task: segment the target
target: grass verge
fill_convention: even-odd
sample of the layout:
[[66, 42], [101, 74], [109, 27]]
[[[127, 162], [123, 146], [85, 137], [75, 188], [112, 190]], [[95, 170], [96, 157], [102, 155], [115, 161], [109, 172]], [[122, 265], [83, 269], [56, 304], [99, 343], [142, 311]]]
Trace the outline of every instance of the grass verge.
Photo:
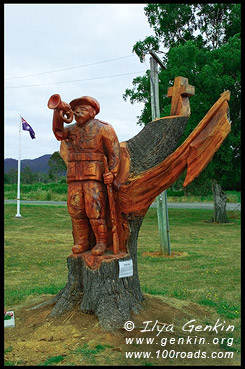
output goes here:
[[[33, 184], [21, 184], [21, 199], [24, 200], [55, 201], [67, 201], [67, 183], [35, 183]], [[213, 198], [212, 194], [204, 196], [184, 196], [184, 191], [174, 191], [169, 189], [167, 190], [168, 202], [213, 202]], [[4, 199], [12, 200], [17, 198], [17, 184], [4, 184]], [[237, 191], [226, 191], [227, 198], [227, 202], [241, 203], [241, 192]]]
[[[235, 340], [232, 347], [222, 346], [226, 351], [239, 350], [240, 338], [240, 235], [241, 228], [240, 211], [233, 215], [232, 223], [224, 224], [207, 223], [212, 214], [212, 210], [183, 209], [169, 209], [170, 242], [172, 254], [166, 257], [159, 255], [159, 240], [156, 209], [150, 208], [145, 216], [138, 238], [138, 271], [142, 292], [162, 296], [170, 303], [173, 298], [175, 303], [192, 302], [205, 307], [210, 310], [211, 316], [205, 324], [214, 323], [212, 316], [219, 317], [222, 322], [226, 321], [235, 326], [235, 330], [230, 337]], [[6, 204], [4, 214], [5, 229], [4, 236], [5, 247], [4, 258], [4, 272], [5, 298], [4, 307], [10, 310], [12, 306], [17, 305], [27, 298], [44, 294], [56, 294], [65, 284], [67, 280], [67, 271], [66, 258], [70, 254], [73, 241], [71, 230], [71, 221], [66, 206], [46, 206], [22, 205], [22, 218], [15, 218], [16, 206], [11, 204]], [[71, 366], [77, 355], [81, 355], [91, 366], [100, 363], [100, 356], [106, 351], [106, 347], [95, 344], [89, 347], [84, 343], [72, 351], [69, 357]], [[40, 362], [40, 366], [62, 365], [65, 361], [64, 356], [55, 354]], [[8, 361], [4, 365], [22, 365], [17, 359], [16, 362]], [[7, 353], [13, 349], [8, 346]], [[146, 366], [146, 362], [140, 364]], [[228, 337], [227, 332], [223, 334]]]

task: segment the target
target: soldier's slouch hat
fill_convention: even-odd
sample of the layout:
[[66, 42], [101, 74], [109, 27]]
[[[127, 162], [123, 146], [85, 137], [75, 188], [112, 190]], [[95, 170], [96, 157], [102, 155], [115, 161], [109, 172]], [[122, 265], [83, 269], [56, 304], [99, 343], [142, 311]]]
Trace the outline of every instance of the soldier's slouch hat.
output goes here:
[[99, 113], [100, 109], [100, 105], [98, 101], [94, 98], [89, 96], [83, 96], [79, 98], [77, 98], [73, 100], [69, 103], [70, 105], [72, 110], [74, 110], [77, 105], [84, 104], [88, 104], [92, 106], [95, 110], [97, 115]]

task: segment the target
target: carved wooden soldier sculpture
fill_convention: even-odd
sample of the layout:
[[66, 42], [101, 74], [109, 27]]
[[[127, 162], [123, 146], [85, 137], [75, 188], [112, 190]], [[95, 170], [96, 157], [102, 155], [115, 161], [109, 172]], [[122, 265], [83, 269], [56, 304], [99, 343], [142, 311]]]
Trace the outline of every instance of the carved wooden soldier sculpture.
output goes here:
[[[131, 312], [139, 312], [143, 298], [138, 277], [137, 264], [137, 239], [143, 219], [150, 205], [159, 194], [173, 184], [186, 169], [185, 187], [192, 182], [206, 166], [231, 130], [228, 102], [230, 98], [229, 90], [224, 92], [182, 144], [178, 147], [178, 142], [183, 134], [190, 115], [189, 96], [194, 95], [194, 87], [188, 85], [188, 79], [181, 77], [176, 77], [174, 85], [168, 91], [168, 96], [172, 98], [171, 116], [160, 118], [148, 123], [136, 136], [119, 144], [115, 132], [111, 126], [94, 118], [99, 111], [99, 104], [95, 99], [87, 97], [75, 99], [69, 104], [63, 103], [58, 95], [53, 95], [48, 102], [49, 108], [55, 109], [53, 119], [53, 130], [57, 139], [61, 141], [60, 153], [67, 165], [68, 199], [68, 209], [72, 219], [74, 242], [73, 253], [67, 258], [68, 270], [68, 279], [66, 285], [47, 304], [56, 304], [49, 316], [55, 316], [66, 313], [76, 306], [83, 312], [94, 312], [105, 329], [110, 330], [123, 325], [130, 317]], [[133, 274], [124, 278], [119, 277], [119, 258], [121, 262], [132, 260]], [[110, 204], [111, 196], [112, 182], [117, 187], [113, 194], [115, 201], [116, 227], [113, 220]], [[74, 113], [77, 124], [64, 127], [64, 122], [71, 123]], [[118, 248], [114, 250], [115, 227], [118, 235]], [[108, 163], [108, 175], [104, 174]], [[113, 244], [113, 255], [109, 250]], [[93, 244], [93, 232], [96, 239]], [[103, 162], [105, 155], [107, 160]]]
[[[108, 241], [108, 229], [106, 221], [107, 193], [106, 185], [111, 185], [118, 172], [120, 156], [120, 146], [115, 131], [111, 125], [94, 118], [100, 112], [100, 106], [98, 101], [92, 97], [86, 96], [74, 99], [69, 104], [59, 101], [59, 95], [53, 95], [50, 99], [48, 104], [50, 108], [53, 108], [57, 98], [60, 104], [54, 111], [53, 118], [53, 132], [58, 141], [65, 140], [67, 145], [68, 151], [67, 181], [68, 185], [68, 196], [67, 200], [68, 210], [72, 220], [74, 244], [72, 251], [76, 254], [84, 252], [92, 248], [92, 255], [103, 255], [106, 250]], [[64, 121], [68, 123], [72, 122], [73, 113], [75, 117], [76, 123], [64, 128]], [[109, 172], [105, 174], [105, 167], [108, 161]], [[93, 233], [96, 240], [96, 246], [93, 245]], [[64, 118], [66, 114], [69, 118]]]

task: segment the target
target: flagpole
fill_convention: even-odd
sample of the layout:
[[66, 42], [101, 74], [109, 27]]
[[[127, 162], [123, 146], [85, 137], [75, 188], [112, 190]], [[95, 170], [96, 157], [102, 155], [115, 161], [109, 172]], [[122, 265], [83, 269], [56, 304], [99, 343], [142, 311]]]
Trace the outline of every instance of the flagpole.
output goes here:
[[16, 217], [18, 218], [22, 217], [20, 213], [20, 181], [21, 163], [21, 125], [22, 123], [21, 118], [21, 114], [20, 116], [19, 133], [19, 150], [18, 167], [18, 176], [17, 193], [17, 212]]

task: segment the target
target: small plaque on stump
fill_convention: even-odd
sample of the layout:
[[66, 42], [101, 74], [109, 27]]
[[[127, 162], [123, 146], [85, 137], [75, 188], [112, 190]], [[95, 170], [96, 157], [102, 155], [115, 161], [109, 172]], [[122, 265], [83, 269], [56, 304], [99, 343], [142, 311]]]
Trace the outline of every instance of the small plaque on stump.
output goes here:
[[7, 311], [9, 312], [4, 312], [4, 327], [15, 327], [15, 322], [14, 311]]
[[124, 261], [119, 261], [119, 278], [129, 277], [133, 275], [133, 262], [131, 258], [130, 260]]

